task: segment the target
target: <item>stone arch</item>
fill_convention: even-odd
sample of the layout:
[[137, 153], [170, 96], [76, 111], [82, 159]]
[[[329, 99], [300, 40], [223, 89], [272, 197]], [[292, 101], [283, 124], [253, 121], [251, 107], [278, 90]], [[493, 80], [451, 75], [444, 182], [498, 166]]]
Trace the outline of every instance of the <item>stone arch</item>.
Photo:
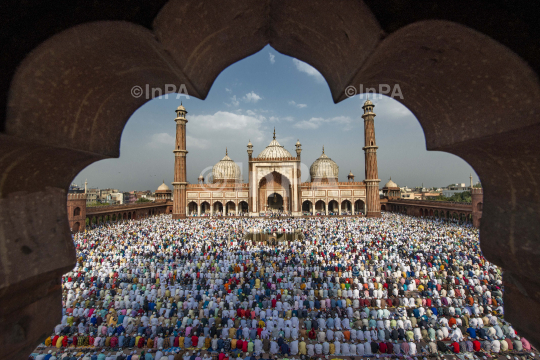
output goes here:
[[118, 215], [114, 214], [112, 216], [112, 221], [115, 222], [117, 221], [117, 216]]
[[382, 204], [381, 207], [381, 211], [386, 211], [387, 209], [385, 204]]
[[268, 202], [271, 195], [278, 194], [282, 199], [282, 206], [283, 211], [290, 211], [292, 204], [292, 196], [291, 198], [292, 191], [291, 187], [292, 181], [285, 175], [278, 171], [274, 170], [265, 174], [265, 175], [261, 177], [258, 183], [258, 207], [259, 211], [266, 211], [270, 205]]
[[76, 207], [73, 212], [73, 216], [79, 216], [81, 212], [81, 208], [80, 207]]
[[221, 201], [215, 201], [213, 204], [213, 214], [218, 215], [222, 215], [223, 213], [223, 205]]
[[365, 214], [365, 204], [364, 200], [360, 199], [359, 199], [355, 201], [354, 208], [355, 214], [359, 214], [361, 213]]
[[350, 200], [346, 199], [341, 202], [341, 215], [343, 215], [345, 213], [350, 215], [351, 213], [352, 215], [352, 204]]
[[305, 214], [309, 214], [311, 215], [313, 211], [313, 204], [311, 200], [304, 200], [302, 203], [302, 213]]
[[130, 220], [132, 219], [132, 215], [131, 212], [128, 212], [127, 219]]
[[326, 214], [326, 204], [324, 200], [320, 199], [315, 202], [315, 213], [318, 214], [322, 214], [322, 213]]
[[434, 213], [433, 209], [430, 209], [429, 212], [429, 216], [432, 217], [434, 216]]
[[[482, 224], [482, 249], [485, 257], [505, 268], [505, 283], [514, 291], [504, 292], [516, 302], [540, 302], [538, 291], [520, 292], [523, 283], [538, 289], [540, 278], [534, 270], [540, 255], [529, 250], [529, 244], [538, 242], [539, 231], [535, 225], [539, 212], [537, 195], [531, 202], [530, 191], [513, 192], [515, 188], [534, 189], [540, 178], [538, 163], [539, 146], [540, 128], [536, 114], [539, 95], [537, 53], [530, 44], [538, 38], [529, 35], [528, 27], [536, 36], [537, 30], [530, 22], [496, 4], [486, 7], [475, 1], [463, 9], [464, 13], [445, 16], [428, 10], [410, 18], [415, 9], [398, 15], [382, 9], [374, 2], [338, 2], [329, 14], [327, 4], [295, 1], [283, 3], [275, 1], [255, 2], [235, 1], [225, 4], [215, 1], [205, 3], [204, 11], [198, 11], [199, 1], [169, 1], [160, 12], [161, 0], [120, 19], [129, 21], [91, 22], [119, 17], [101, 17], [105, 11], [88, 11], [88, 16], [45, 28], [26, 46], [14, 47], [14, 55], [7, 56], [10, 67], [2, 94], [9, 94], [9, 104], [1, 103], [9, 112], [0, 126], [3, 153], [7, 155], [0, 168], [4, 178], [0, 190], [2, 200], [15, 193], [29, 194], [22, 201], [38, 205], [37, 199], [55, 199], [46, 222], [53, 223], [58, 214], [66, 215], [65, 192], [72, 178], [85, 166], [100, 159], [118, 156], [120, 134], [129, 116], [147, 100], [130, 96], [130, 90], [143, 73], [150, 87], [164, 88], [164, 84], [186, 84], [188, 94], [204, 99], [217, 75], [230, 64], [259, 50], [269, 43], [278, 51], [309, 63], [319, 70], [327, 81], [334, 101], [341, 101], [349, 84], [376, 88], [378, 84], [396, 85], [405, 82], [410, 88], [401, 100], [417, 117], [425, 133], [427, 150], [441, 150], [460, 156], [473, 166], [485, 186], [484, 200], [488, 204]], [[75, 260], [65, 220], [62, 229], [52, 228], [48, 246], [59, 250], [33, 262], [49, 283], [73, 267]], [[4, 294], [12, 294], [11, 289], [30, 289], [26, 302], [5, 305], [10, 309], [29, 309], [30, 303], [58, 297], [59, 289], [44, 292], [31, 286], [36, 275], [20, 270], [14, 261], [8, 271], [20, 277], [7, 285]], [[515, 327], [538, 345], [540, 337], [523, 310], [513, 310], [506, 314], [509, 321], [520, 320]], [[516, 28], [505, 31], [471, 20], [481, 9], [491, 19], [490, 24], [507, 23], [507, 17], [516, 20]], [[84, 89], [73, 89], [68, 102], [61, 87], [51, 88], [44, 79], [61, 79], [65, 83], [86, 83]], [[33, 333], [9, 345], [5, 353], [9, 356], [16, 350], [33, 347], [37, 335]], [[61, 171], [42, 176], [51, 163], [58, 164]], [[183, 18], [185, 31], [179, 31], [174, 19]], [[37, 326], [44, 328], [58, 321], [51, 318]], [[526, 166], [529, 170], [527, 177], [516, 177]], [[31, 48], [50, 36], [48, 40], [29, 53]], [[491, 126], [484, 126], [494, 118], [501, 119]], [[312, 37], [314, 28], [326, 29]], [[428, 20], [453, 18], [454, 22]], [[19, 30], [26, 36], [33, 28]], [[213, 59], [203, 65], [199, 58]], [[511, 51], [490, 37], [511, 47]], [[489, 37], [473, 29], [488, 32]], [[40, 150], [40, 157], [30, 156]]]
[[477, 210], [479, 211], [483, 211], [483, 203], [481, 202], [480, 201], [477, 205]]
[[190, 201], [188, 204], [188, 214], [189, 216], [193, 216], [197, 215], [198, 209], [198, 204], [194, 201]]
[[209, 214], [210, 212], [210, 203], [208, 201], [204, 201], [200, 204], [201, 210], [201, 214]]
[[75, 222], [72, 229], [72, 232], [79, 232], [80, 228], [80, 222]]
[[247, 202], [242, 200], [242, 201], [239, 202], [238, 207], [238, 211], [243, 214], [247, 214], [249, 211], [249, 207]]
[[337, 200], [333, 199], [330, 199], [328, 203], [328, 208], [329, 214], [337, 215], [338, 213], [339, 208], [339, 204]]
[[227, 201], [225, 205], [225, 214], [228, 215], [236, 215], [236, 205], [234, 201]]

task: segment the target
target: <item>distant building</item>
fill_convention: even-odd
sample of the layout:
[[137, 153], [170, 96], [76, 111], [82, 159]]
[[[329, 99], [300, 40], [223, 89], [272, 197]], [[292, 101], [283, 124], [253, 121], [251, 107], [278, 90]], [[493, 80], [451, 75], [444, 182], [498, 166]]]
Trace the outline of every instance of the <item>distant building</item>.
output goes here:
[[163, 182], [154, 193], [154, 197], [156, 201], [167, 200], [172, 200], [172, 190]]
[[447, 197], [451, 197], [455, 194], [460, 193], [471, 190], [469, 186], [468, 188], [465, 183], [460, 183], [456, 184], [452, 184], [447, 187], [442, 189], [442, 192], [443, 196]]

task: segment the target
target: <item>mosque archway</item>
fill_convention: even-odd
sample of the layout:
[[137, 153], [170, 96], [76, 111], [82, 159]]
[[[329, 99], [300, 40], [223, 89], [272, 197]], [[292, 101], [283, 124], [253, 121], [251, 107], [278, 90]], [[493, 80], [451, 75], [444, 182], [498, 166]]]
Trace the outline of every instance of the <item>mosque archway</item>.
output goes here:
[[364, 201], [359, 199], [360, 200], [356, 200], [354, 205], [355, 209], [355, 214], [359, 215], [360, 214], [365, 214], [365, 203]]
[[188, 215], [193, 216], [197, 215], [198, 210], [198, 206], [196, 202], [193, 201], [188, 203]]
[[202, 202], [200, 206], [201, 206], [201, 214], [209, 214], [211, 208], [209, 202], [205, 201], [203, 202]]
[[72, 229], [73, 232], [79, 232], [80, 224], [79, 222], [75, 222]]
[[228, 201], [226, 204], [226, 215], [232, 216], [236, 215], [236, 204], [232, 201]]
[[[341, 202], [341, 213], [340, 215], [346, 214], [347, 215], [351, 215], [352, 213], [352, 205], [350, 200], [345, 200]], [[386, 209], [385, 205], [382, 205], [381, 210], [384, 210]], [[384, 209], [383, 208], [384, 206]]]
[[329, 214], [327, 215], [338, 215], [339, 213], [339, 205], [337, 201], [335, 200], [330, 200], [328, 204], [328, 208]]
[[270, 211], [283, 211], [284, 209], [284, 200], [282, 195], [277, 193], [273, 193], [268, 196], [267, 201], [267, 209]]
[[311, 215], [313, 210], [313, 205], [311, 201], [309, 200], [305, 200], [302, 204], [302, 213], [305, 214]]
[[381, 211], [386, 211], [386, 205], [382, 204], [384, 205], [381, 205]]
[[243, 215], [243, 214], [247, 214], [249, 211], [249, 207], [247, 202], [245, 201], [240, 201], [238, 208], [239, 212]]
[[287, 212], [290, 211], [290, 205], [291, 183], [289, 179], [278, 171], [275, 170], [270, 172], [260, 179], [258, 191], [258, 204], [259, 212], [268, 211], [283, 211]]
[[73, 216], [79, 216], [81, 212], [81, 211], [80, 207], [77, 207], [74, 209]]
[[326, 210], [326, 203], [322, 200], [317, 200], [315, 204], [315, 210], [316, 214], [325, 214]]
[[223, 204], [221, 202], [217, 201], [213, 203], [213, 211], [214, 215], [222, 215], [223, 213]]

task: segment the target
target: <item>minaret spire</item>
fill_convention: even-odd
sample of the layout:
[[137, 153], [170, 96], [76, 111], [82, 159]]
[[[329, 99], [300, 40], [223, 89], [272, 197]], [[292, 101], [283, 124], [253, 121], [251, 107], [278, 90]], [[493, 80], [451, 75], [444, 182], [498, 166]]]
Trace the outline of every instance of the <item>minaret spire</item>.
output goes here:
[[364, 113], [362, 117], [364, 120], [364, 129], [365, 145], [363, 149], [365, 153], [365, 172], [366, 194], [366, 217], [381, 217], [379, 190], [380, 179], [378, 177], [377, 154], [376, 154], [378, 147], [376, 144], [375, 136], [374, 117], [377, 115], [373, 112], [374, 104], [368, 98], [363, 106]]
[[228, 156], [228, 150], [226, 146], [226, 156]]
[[325, 154], [324, 146], [323, 144], [322, 150], [322, 154]]
[[274, 126], [273, 137], [274, 141], [276, 138], [275, 132], [275, 128]]
[[182, 219], [186, 217], [186, 208], [187, 204], [186, 191], [187, 182], [186, 177], [186, 156], [188, 152], [186, 149], [186, 125], [188, 121], [185, 115], [188, 113], [182, 104], [176, 109], [177, 117], [175, 118], [176, 128], [176, 132], [175, 147], [173, 151], [175, 157], [175, 161], [173, 189], [173, 210], [172, 219]]

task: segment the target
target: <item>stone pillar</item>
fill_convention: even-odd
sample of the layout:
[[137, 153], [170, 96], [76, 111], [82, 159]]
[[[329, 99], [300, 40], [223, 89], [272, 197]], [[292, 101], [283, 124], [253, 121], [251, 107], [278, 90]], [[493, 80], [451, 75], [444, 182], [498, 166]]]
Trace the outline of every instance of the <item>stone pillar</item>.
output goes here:
[[176, 135], [175, 148], [173, 152], [175, 155], [175, 163], [173, 189], [174, 194], [173, 205], [173, 219], [182, 219], [186, 217], [187, 210], [186, 195], [186, 188], [187, 184], [186, 177], [186, 157], [187, 153], [186, 146], [186, 125], [188, 121], [184, 116], [188, 113], [181, 104], [176, 110], [177, 116], [175, 120], [176, 124]]
[[471, 192], [472, 204], [472, 214], [473, 226], [477, 227], [478, 229], [480, 226], [480, 220], [482, 216], [483, 206], [483, 189], [481, 188], [472, 188]]
[[341, 202], [338, 202], [338, 215], [341, 215]]
[[325, 214], [328, 215], [328, 211], [329, 207], [328, 206], [328, 202], [325, 202]]
[[197, 204], [197, 209], [199, 218], [201, 215], [201, 205], [199, 204]]
[[210, 216], [213, 216], [213, 212], [214, 204], [211, 204], [210, 207]]
[[379, 190], [380, 179], [378, 179], [378, 174], [377, 157], [376, 152], [378, 148], [375, 139], [374, 118], [376, 115], [373, 111], [374, 105], [369, 99], [363, 105], [364, 113], [362, 117], [364, 120], [364, 127], [365, 145], [363, 149], [365, 153], [365, 172], [366, 194], [366, 217], [381, 217]]

